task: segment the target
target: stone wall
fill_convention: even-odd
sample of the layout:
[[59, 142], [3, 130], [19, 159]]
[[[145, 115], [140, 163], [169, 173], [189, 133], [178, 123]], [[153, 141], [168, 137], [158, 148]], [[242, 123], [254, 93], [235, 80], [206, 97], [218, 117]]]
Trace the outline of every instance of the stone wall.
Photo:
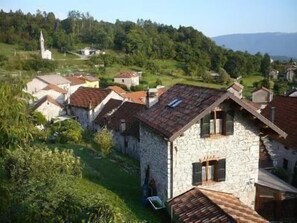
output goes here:
[[[196, 123], [181, 136], [173, 142], [173, 197], [174, 197], [192, 188], [192, 163], [207, 159], [226, 159], [226, 179], [222, 182], [214, 182], [206, 186], [201, 186], [211, 189], [231, 193], [240, 198], [240, 200], [249, 206], [253, 208], [255, 199], [255, 189], [254, 184], [258, 178], [259, 146], [259, 133], [258, 129], [240, 115], [236, 113], [234, 123], [234, 135], [228, 136], [218, 135], [207, 138], [200, 138], [200, 124]], [[141, 142], [141, 158], [140, 156], [142, 181], [143, 182], [146, 164], [149, 164], [151, 168], [151, 175], [156, 180], [158, 192], [168, 192], [168, 198], [170, 198], [170, 158], [170, 150], [169, 145], [166, 141], [156, 134], [141, 126], [140, 136]]]
[[146, 169], [149, 165], [150, 171], [150, 180], [154, 179], [157, 188], [157, 192], [160, 197], [165, 200], [169, 199], [168, 192], [168, 176], [169, 178], [168, 169], [168, 152], [169, 154], [168, 142], [163, 138], [160, 135], [156, 134], [142, 124], [140, 126], [140, 161], [141, 181], [141, 185], [143, 185], [145, 179], [145, 175]]
[[[135, 137], [127, 135], [125, 136], [119, 132], [117, 131], [113, 131], [113, 142], [114, 140], [116, 150], [117, 150], [134, 158], [138, 160], [139, 160], [139, 147], [140, 147], [138, 139]], [[125, 142], [126, 140], [126, 144]]]
[[284, 158], [288, 160], [288, 170], [292, 173], [293, 173], [295, 164], [297, 161], [297, 150], [295, 149], [290, 148], [286, 147], [282, 144], [274, 140], [270, 140], [267, 138], [262, 138], [263, 142], [273, 162], [274, 167], [283, 167]]
[[240, 114], [236, 114], [234, 122], [234, 134], [229, 136], [218, 135], [207, 138], [200, 138], [200, 124], [198, 123], [194, 125], [184, 133], [185, 134], [174, 141], [173, 168], [173, 196], [176, 196], [193, 187], [192, 184], [192, 163], [196, 162], [200, 162], [207, 159], [226, 159], [226, 179], [222, 182], [214, 182], [208, 185], [200, 185], [203, 187], [224, 192], [231, 193], [240, 198], [240, 200], [251, 207], [254, 205], [255, 197], [255, 189], [254, 184], [258, 178], [259, 146], [259, 141], [258, 130], [243, 119]]

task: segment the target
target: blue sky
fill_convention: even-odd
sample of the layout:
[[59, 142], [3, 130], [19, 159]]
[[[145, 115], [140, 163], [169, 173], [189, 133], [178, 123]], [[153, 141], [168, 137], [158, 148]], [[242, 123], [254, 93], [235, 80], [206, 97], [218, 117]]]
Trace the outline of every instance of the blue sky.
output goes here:
[[66, 0], [49, 0], [45, 1], [39, 0], [0, 0], [0, 8], [5, 11], [21, 9], [25, 13], [29, 12], [35, 13], [37, 9], [48, 12], [54, 12], [56, 16], [61, 19], [66, 18], [67, 14], [70, 10], [77, 10], [81, 12], [88, 12], [96, 19], [114, 23], [116, 19], [127, 21], [127, 20], [135, 22], [139, 19], [149, 19], [154, 22], [170, 25], [175, 27], [184, 26], [192, 26], [206, 35], [210, 37], [227, 34], [240, 33], [269, 32], [297, 32], [297, 0], [102, 0], [74, 0], [70, 1]]

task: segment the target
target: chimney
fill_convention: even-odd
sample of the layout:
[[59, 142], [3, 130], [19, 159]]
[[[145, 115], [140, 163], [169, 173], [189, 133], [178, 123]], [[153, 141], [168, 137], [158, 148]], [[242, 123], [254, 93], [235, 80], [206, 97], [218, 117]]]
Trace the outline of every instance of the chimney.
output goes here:
[[121, 133], [125, 132], [126, 128], [126, 123], [125, 119], [121, 119], [120, 122], [120, 131]]
[[154, 88], [152, 89], [148, 89], [147, 93], [146, 94], [146, 107], [149, 108], [151, 107], [158, 102], [158, 89]]
[[270, 116], [271, 122], [274, 123], [275, 121], [275, 110], [276, 108], [275, 107], [271, 107]]

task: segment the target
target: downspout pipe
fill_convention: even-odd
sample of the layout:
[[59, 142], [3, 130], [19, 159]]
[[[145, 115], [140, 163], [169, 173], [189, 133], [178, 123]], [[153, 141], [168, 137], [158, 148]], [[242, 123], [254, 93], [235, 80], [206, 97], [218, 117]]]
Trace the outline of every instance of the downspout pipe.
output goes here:
[[173, 142], [170, 142], [170, 194], [169, 192], [170, 196], [169, 198], [171, 198], [169, 199], [173, 198], [173, 151], [174, 147]]

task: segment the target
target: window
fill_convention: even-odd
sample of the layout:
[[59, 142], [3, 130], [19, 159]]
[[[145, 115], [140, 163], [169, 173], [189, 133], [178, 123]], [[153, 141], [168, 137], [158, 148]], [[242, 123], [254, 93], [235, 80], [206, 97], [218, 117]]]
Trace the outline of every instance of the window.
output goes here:
[[288, 168], [288, 160], [284, 158], [283, 161], [283, 168], [287, 170]]
[[205, 115], [201, 120], [200, 124], [201, 128], [201, 137], [204, 138], [208, 137], [211, 135], [221, 134], [224, 135], [232, 135], [234, 131], [234, 112], [232, 111], [226, 111], [228, 112], [220, 111], [214, 111], [209, 114]]
[[222, 160], [211, 160], [203, 162], [197, 162], [192, 164], [193, 169], [193, 173], [192, 184], [198, 186], [196, 185], [201, 185], [206, 182], [213, 181], [219, 182], [224, 181], [225, 181], [225, 177], [226, 173], [225, 172], [226, 160], [224, 159], [220, 159]]
[[124, 79], [122, 79], [122, 83], [124, 83]]

